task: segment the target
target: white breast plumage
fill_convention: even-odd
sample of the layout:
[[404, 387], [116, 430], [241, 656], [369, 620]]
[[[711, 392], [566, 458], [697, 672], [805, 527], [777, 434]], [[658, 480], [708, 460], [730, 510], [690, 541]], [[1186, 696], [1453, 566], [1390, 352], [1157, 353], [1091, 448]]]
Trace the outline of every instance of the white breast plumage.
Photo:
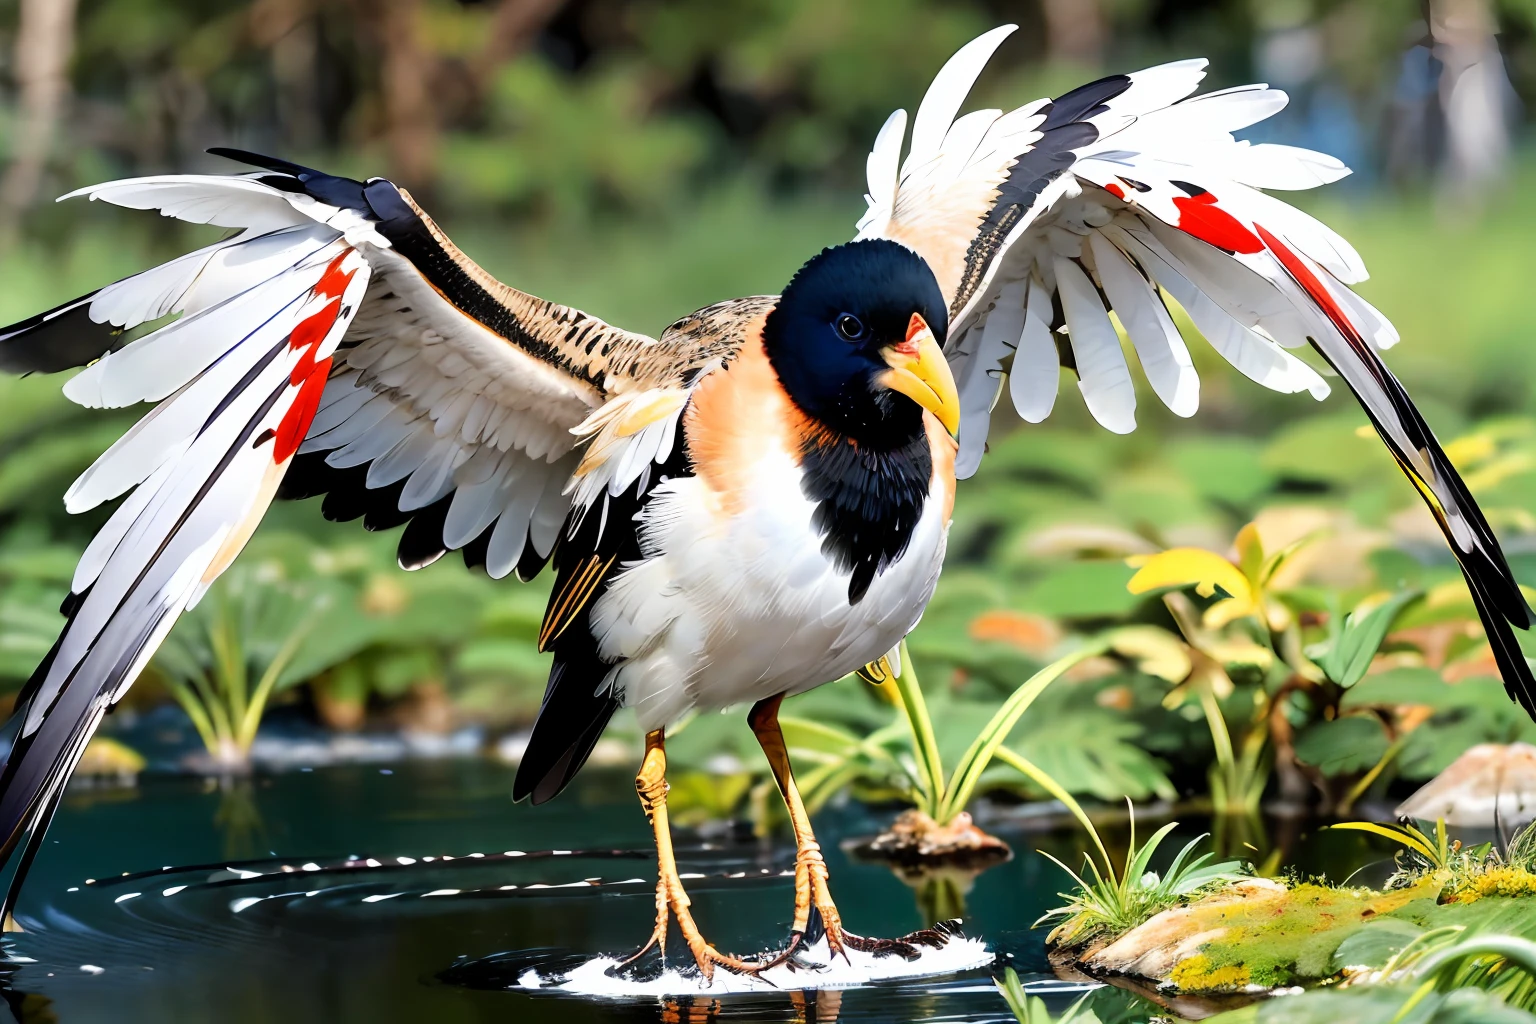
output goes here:
[[719, 708], [786, 692], [796, 693], [839, 677], [884, 654], [914, 627], [933, 592], [945, 552], [947, 524], [941, 501], [929, 498], [902, 556], [877, 576], [861, 601], [849, 603], [849, 574], [834, 568], [811, 524], [815, 505], [802, 494], [800, 467], [783, 450], [765, 451], [749, 478], [753, 481], [738, 512], [722, 514], [716, 497], [698, 477], [662, 483], [642, 517], [641, 537], [645, 560], [627, 569], [593, 608], [593, 627], [604, 658], [621, 659], [609, 679], [649, 731], [695, 708]]

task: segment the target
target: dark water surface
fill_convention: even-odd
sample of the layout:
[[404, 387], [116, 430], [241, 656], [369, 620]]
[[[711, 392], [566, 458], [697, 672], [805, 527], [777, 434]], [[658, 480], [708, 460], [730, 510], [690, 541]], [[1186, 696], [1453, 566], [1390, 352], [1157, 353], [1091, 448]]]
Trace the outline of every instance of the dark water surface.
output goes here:
[[[559, 800], [538, 808], [510, 803], [512, 770], [489, 761], [462, 759], [319, 768], [261, 776], [225, 786], [184, 776], [148, 776], [137, 789], [72, 791], [51, 830], [16, 914], [26, 931], [9, 937], [8, 1004], [24, 1022], [379, 1024], [386, 1022], [789, 1021], [1011, 1021], [986, 969], [834, 992], [606, 1000], [521, 990], [515, 983], [531, 966], [554, 970], [601, 953], [628, 953], [647, 935], [654, 912], [652, 844], [627, 774], [589, 770]], [[688, 884], [701, 925], [719, 948], [750, 952], [779, 943], [790, 916], [792, 850], [782, 839], [769, 844], [725, 831], [679, 834], [682, 869], [707, 875]], [[966, 933], [985, 940], [1028, 979], [1048, 983], [1038, 916], [1054, 903], [1065, 878], [1035, 848], [1076, 861], [1080, 838], [1025, 829], [1024, 819], [993, 826], [1018, 852], [1014, 860], [981, 874], [967, 897]], [[839, 904], [851, 928], [868, 935], [901, 934], [925, 924], [913, 888], [883, 867], [852, 862], [838, 849], [841, 840], [878, 831], [892, 815], [853, 806], [829, 811], [817, 820]]]

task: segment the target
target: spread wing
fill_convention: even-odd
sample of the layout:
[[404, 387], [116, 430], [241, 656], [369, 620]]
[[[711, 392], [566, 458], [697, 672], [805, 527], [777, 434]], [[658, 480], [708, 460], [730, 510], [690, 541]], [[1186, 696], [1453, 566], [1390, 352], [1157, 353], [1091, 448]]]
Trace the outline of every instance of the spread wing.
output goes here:
[[[193, 605], [239, 552], [275, 496], [325, 494], [324, 513], [379, 529], [407, 524], [400, 543], [401, 564], [416, 568], [455, 548], [496, 576], [534, 573], [548, 559], [573, 502], [604, 503], [647, 472], [662, 443], [646, 415], [599, 415], [612, 398], [636, 409], [652, 395], [671, 396], [716, 353], [683, 330], [660, 342], [501, 285], [460, 252], [404, 192], [381, 178], [362, 183], [247, 154], [228, 153], [265, 169], [235, 176], [169, 175], [106, 183], [76, 194], [236, 231], [224, 240], [0, 331], [0, 370], [50, 372], [85, 365], [63, 388], [70, 399], [95, 408], [156, 404], [76, 481], [65, 498], [71, 512], [128, 494], [82, 556], [64, 610], [69, 621], [17, 701], [14, 747], [0, 775], [0, 856], [9, 855], [28, 830], [38, 840], [73, 766], [102, 715], [126, 691], [183, 610]], [[169, 323], [124, 345], [124, 331], [174, 315]], [[576, 479], [583, 436], [602, 446]]]
[[1536, 718], [1536, 681], [1510, 627], [1529, 628], [1531, 613], [1490, 527], [1440, 445], [1378, 352], [1398, 341], [1390, 322], [1348, 287], [1367, 277], [1363, 262], [1347, 242], [1321, 223], [1261, 190], [1306, 190], [1349, 173], [1339, 161], [1308, 150], [1235, 141], [1231, 134], [1279, 111], [1286, 95], [1258, 84], [1191, 97], [1204, 75], [1204, 60], [1188, 60], [1101, 80], [1009, 112], [982, 110], [955, 117], [985, 63], [1014, 27], [1005, 25], [972, 41], [945, 64], [918, 109], [905, 162], [900, 160], [907, 115], [899, 110], [884, 125], [868, 161], [868, 210], [859, 225], [860, 237], [887, 237], [909, 245], [930, 263], [949, 302], [951, 322], [946, 350], [962, 399], [959, 476], [972, 474], [984, 453], [991, 409], [1003, 386], [1025, 421], [1040, 422], [1054, 407], [1061, 364], [1075, 370], [1087, 408], [1100, 424], [1119, 433], [1134, 430], [1136, 398], [1129, 365], [1109, 313], [1114, 311], [1156, 396], [1179, 416], [1195, 414], [1200, 386], [1190, 355], [1164, 303], [1164, 293], [1176, 299], [1208, 342], [1240, 372], [1272, 390], [1326, 396], [1329, 384], [1289, 350], [1310, 346], [1325, 359], [1361, 403], [1381, 437], [1434, 514], [1462, 568], [1511, 696]]

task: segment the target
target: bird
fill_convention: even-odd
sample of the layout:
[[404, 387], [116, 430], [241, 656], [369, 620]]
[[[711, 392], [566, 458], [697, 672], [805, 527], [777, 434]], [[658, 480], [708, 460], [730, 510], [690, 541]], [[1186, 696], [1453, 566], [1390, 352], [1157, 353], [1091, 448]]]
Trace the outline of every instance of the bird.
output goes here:
[[[959, 113], [980, 74], [1015, 26], [1002, 25], [965, 44], [939, 71], [911, 120], [898, 110], [880, 127], [867, 161], [866, 209], [849, 240], [812, 255], [778, 294], [731, 299], [682, 316], [652, 338], [499, 282], [459, 249], [405, 189], [381, 177], [358, 181], [240, 150], [211, 150], [253, 169], [227, 174], [165, 174], [108, 182], [69, 194], [230, 230], [222, 240], [0, 330], [0, 369], [14, 373], [77, 371], [62, 390], [85, 407], [152, 406], [63, 496], [71, 513], [122, 498], [75, 569], [60, 637], [18, 697], [0, 788], [0, 856], [19, 859], [9, 907], [86, 742], [177, 620], [232, 563], [273, 500], [318, 498], [325, 518], [400, 532], [399, 565], [417, 569], [454, 550], [495, 579], [554, 573], [538, 643], [554, 661], [512, 796], [541, 804], [570, 784], [617, 710], [631, 708], [646, 738], [635, 786], [658, 851], [655, 927], [640, 952], [665, 947], [674, 921], [699, 971], [761, 972], [823, 934], [831, 951], [910, 955], [942, 934], [866, 939], [843, 925], [777, 719], [782, 700], [870, 665], [889, 669], [940, 578], [956, 486], [983, 461], [993, 406], [1006, 400], [1031, 425], [1051, 414], [1065, 367], [1094, 421], [1119, 434], [1136, 427], [1135, 362], [1158, 400], [1182, 418], [1196, 414], [1201, 380], [1165, 300], [1174, 299], [1206, 341], [1242, 375], [1274, 391], [1327, 396], [1330, 382], [1299, 353], [1307, 349], [1348, 388], [1437, 521], [1462, 570], [1511, 698], [1536, 715], [1536, 683], [1512, 630], [1529, 628], [1532, 614], [1482, 511], [1380, 352], [1399, 340], [1390, 322], [1350, 287], [1367, 276], [1356, 250], [1327, 226], [1269, 193], [1326, 186], [1350, 172], [1327, 154], [1233, 137], [1286, 105], [1285, 93], [1258, 84], [1198, 94], [1207, 62], [1189, 59], [1097, 80], [1050, 100]], [[698, 928], [676, 863], [667, 812], [666, 731], [690, 712], [744, 705], [789, 813], [796, 849], [790, 936], [778, 954], [743, 957], [720, 951]]]

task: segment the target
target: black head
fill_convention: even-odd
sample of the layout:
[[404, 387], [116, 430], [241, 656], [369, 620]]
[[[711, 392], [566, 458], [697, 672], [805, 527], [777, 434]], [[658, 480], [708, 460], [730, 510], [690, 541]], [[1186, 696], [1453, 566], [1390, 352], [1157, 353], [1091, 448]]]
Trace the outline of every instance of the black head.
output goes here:
[[[767, 319], [764, 330], [766, 353], [787, 393], [805, 414], [837, 433], [877, 447], [901, 443], [921, 432], [923, 407], [941, 411], [928, 397], [944, 390], [942, 384], [916, 386], [913, 373], [898, 366], [916, 366], [918, 341], [932, 351], [922, 368], [924, 378], [942, 372], [951, 395], [954, 387], [936, 349], [943, 345], [949, 323], [945, 302], [933, 272], [917, 253], [888, 239], [861, 240], [821, 251], [796, 273]], [[914, 314], [920, 317], [932, 339], [914, 337]]]

